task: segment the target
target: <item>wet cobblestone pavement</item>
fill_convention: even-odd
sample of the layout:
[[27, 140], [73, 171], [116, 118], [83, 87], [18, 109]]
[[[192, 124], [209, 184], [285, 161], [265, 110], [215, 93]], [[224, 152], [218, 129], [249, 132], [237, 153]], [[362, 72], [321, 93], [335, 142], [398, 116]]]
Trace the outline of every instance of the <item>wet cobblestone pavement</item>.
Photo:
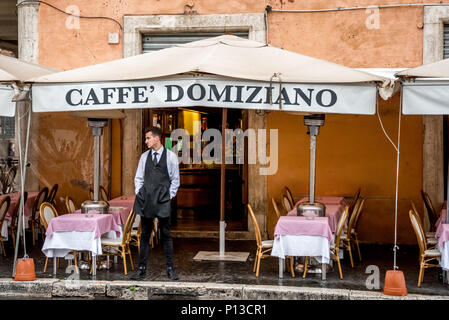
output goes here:
[[[259, 278], [252, 271], [254, 262], [256, 246], [255, 241], [226, 241], [226, 251], [250, 252], [249, 259], [245, 262], [193, 261], [194, 256], [200, 251], [218, 251], [219, 247], [218, 239], [190, 239], [174, 238], [174, 257], [175, 267], [180, 277], [179, 281], [192, 282], [203, 282], [233, 284], [270, 285], [308, 287], [360, 290], [367, 290], [366, 282], [371, 273], [366, 273], [367, 267], [371, 265], [378, 266], [380, 273], [380, 289], [374, 291], [382, 291], [384, 284], [385, 271], [393, 269], [393, 258], [392, 245], [361, 245], [362, 261], [358, 260], [357, 254], [354, 255], [354, 268], [351, 268], [348, 258], [342, 260], [343, 281], [339, 279], [337, 267], [327, 273], [326, 281], [321, 281], [321, 274], [308, 274], [304, 280], [301, 274], [297, 273], [294, 279], [286, 272], [283, 279], [278, 278], [278, 259], [274, 257], [263, 259], [261, 263]], [[417, 246], [400, 246], [397, 258], [399, 269], [404, 272], [408, 293], [432, 295], [449, 295], [449, 285], [442, 283], [438, 278], [438, 270], [434, 268], [425, 270], [424, 281], [418, 289], [417, 284], [419, 268], [418, 263], [418, 257], [419, 251]], [[169, 281], [166, 275], [165, 266], [165, 257], [160, 243], [151, 250], [147, 272], [146, 281]], [[42, 241], [28, 251], [29, 255], [34, 259], [37, 278], [53, 278], [53, 260], [49, 259], [47, 272], [43, 272], [45, 257], [40, 249], [42, 245]], [[133, 272], [128, 264], [128, 275], [124, 276], [122, 259], [118, 258], [117, 262], [108, 270], [98, 270], [96, 280], [129, 280]], [[14, 252], [10, 241], [5, 243], [7, 257], [0, 257], [0, 278], [9, 278], [12, 274]], [[61, 258], [61, 264], [57, 272], [56, 278], [63, 279], [70, 275], [65, 273], [67, 265], [65, 260]], [[131, 248], [134, 264], [138, 266], [138, 255], [136, 246]], [[90, 280], [91, 276], [88, 270], [81, 270], [80, 275], [81, 279]], [[22, 248], [19, 252], [20, 258], [23, 254]]]

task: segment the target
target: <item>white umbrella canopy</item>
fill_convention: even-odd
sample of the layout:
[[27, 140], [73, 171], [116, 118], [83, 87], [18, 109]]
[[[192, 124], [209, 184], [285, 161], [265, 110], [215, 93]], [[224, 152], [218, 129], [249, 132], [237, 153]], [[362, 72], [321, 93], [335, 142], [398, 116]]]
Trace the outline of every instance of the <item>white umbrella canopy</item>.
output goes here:
[[18, 60], [18, 59], [0, 54], [0, 116], [4, 116], [11, 117], [15, 115], [15, 102], [12, 101], [14, 97], [19, 92], [15, 92], [13, 88], [17, 83], [22, 82], [28, 78], [41, 76], [60, 71], [61, 70], [46, 67]]
[[329, 62], [280, 49], [266, 44], [229, 35], [224, 35], [135, 56], [40, 77], [28, 78], [33, 84], [33, 111], [39, 112], [160, 107], [198, 106], [295, 111], [332, 113], [374, 114], [377, 95], [377, 84], [385, 82], [387, 78], [353, 69]]
[[73, 82], [106, 81], [140, 80], [164, 77], [191, 72], [205, 73], [234, 78], [261, 81], [269, 81], [274, 74], [279, 74], [283, 82], [304, 83], [356, 83], [377, 81], [384, 82], [384, 78], [322, 60], [291, 52], [262, 43], [230, 35], [225, 35], [176, 46], [165, 49], [91, 66], [84, 67], [56, 74], [30, 79], [36, 82]]
[[26, 79], [37, 77], [53, 73], [60, 71], [60, 70], [39, 65], [22, 61], [18, 59], [0, 54], [0, 82], [5, 82], [16, 81], [25, 82]]
[[440, 115], [449, 114], [449, 59], [445, 59], [437, 62], [427, 64], [414, 68], [409, 69], [396, 73], [397, 77], [401, 78], [402, 86], [402, 96], [403, 114], [416, 115]]

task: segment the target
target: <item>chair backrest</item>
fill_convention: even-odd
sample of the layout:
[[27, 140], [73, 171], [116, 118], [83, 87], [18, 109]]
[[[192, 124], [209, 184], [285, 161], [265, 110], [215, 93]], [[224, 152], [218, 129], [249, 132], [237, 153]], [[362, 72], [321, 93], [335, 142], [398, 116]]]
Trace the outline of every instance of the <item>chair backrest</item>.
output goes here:
[[14, 181], [17, 171], [17, 166], [12, 166], [8, 171], [4, 179], [2, 187], [2, 191], [3, 193], [7, 193], [11, 191], [11, 187]]
[[427, 251], [427, 244], [426, 246], [425, 236], [418, 219], [413, 210], [410, 210], [409, 213], [410, 220], [416, 236], [420, 250], [420, 254], [422, 254], [426, 249]]
[[53, 203], [54, 200], [58, 189], [58, 184], [54, 184], [49, 193], [47, 197], [46, 202]]
[[89, 188], [89, 196], [90, 200], [94, 200], [94, 190], [91, 188]]
[[100, 200], [107, 201], [111, 200], [109, 198], [108, 191], [107, 193], [106, 189], [102, 186], [99, 187], [99, 191], [100, 195], [99, 193]]
[[287, 186], [285, 186], [283, 191], [283, 195], [286, 196], [289, 201], [292, 208], [293, 208], [295, 204], [294, 201], [292, 194], [290, 190]]
[[293, 206], [292, 206], [290, 201], [287, 196], [283, 195], [282, 198], [282, 202], [284, 209], [288, 212], [290, 212], [293, 208]]
[[36, 213], [39, 214], [40, 207], [43, 202], [45, 202], [45, 198], [46, 200], [48, 195], [49, 190], [48, 187], [43, 187], [39, 192], [33, 204], [32, 219], [34, 221], [38, 219], [36, 216]]
[[[19, 194], [18, 200], [13, 210], [11, 217], [11, 226], [15, 227], [18, 225], [18, 221], [19, 211], [20, 207], [21, 195]], [[24, 194], [24, 199], [23, 201], [25, 207], [27, 200], [28, 196], [28, 192], [25, 191]]]
[[429, 218], [431, 225], [431, 227], [433, 227], [438, 219], [438, 216], [435, 210], [431, 200], [429, 196], [425, 191], [421, 190], [421, 195], [425, 204], [426, 209], [428, 213]]
[[248, 210], [250, 214], [251, 220], [253, 224], [255, 232], [256, 241], [258, 246], [262, 246], [262, 240], [260, 230], [254, 213], [250, 204], [247, 204]]
[[274, 209], [276, 214], [278, 218], [279, 219], [281, 215], [278, 207], [274, 198], [271, 198]]
[[76, 210], [76, 208], [72, 198], [70, 196], [66, 196], [65, 201], [67, 212], [68, 213], [74, 213]]
[[335, 243], [335, 248], [339, 247], [340, 240], [342, 231], [348, 217], [349, 211], [349, 206], [346, 206], [343, 213], [341, 215], [337, 224], [336, 232], [335, 236], [334, 245]]
[[363, 209], [365, 201], [365, 198], [361, 197], [361, 200], [359, 204], [353, 224], [353, 227], [352, 225], [353, 230], [356, 230], [359, 218]]
[[11, 199], [10, 196], [4, 196], [0, 201], [0, 230], [2, 226], [7, 212], [9, 208]]
[[347, 229], [348, 231], [347, 236], [350, 237], [351, 235], [351, 231], [353, 228], [353, 227], [357, 213], [359, 207], [362, 199], [359, 198], [356, 203], [349, 217], [348, 227]]
[[349, 211], [348, 209], [349, 215], [350, 216], [352, 214], [354, 207], [357, 202], [357, 200], [358, 200], [360, 196], [361, 188], [358, 188], [358, 189], [354, 195], [351, 202], [349, 206]]
[[39, 210], [41, 222], [45, 229], [47, 229], [50, 220], [58, 216], [57, 210], [55, 209], [51, 203], [47, 202], [43, 202], [41, 205]]
[[131, 236], [132, 227], [135, 219], [136, 214], [135, 213], [132, 209], [126, 221], [125, 225], [123, 229], [122, 238], [122, 245], [129, 244], [129, 243]]

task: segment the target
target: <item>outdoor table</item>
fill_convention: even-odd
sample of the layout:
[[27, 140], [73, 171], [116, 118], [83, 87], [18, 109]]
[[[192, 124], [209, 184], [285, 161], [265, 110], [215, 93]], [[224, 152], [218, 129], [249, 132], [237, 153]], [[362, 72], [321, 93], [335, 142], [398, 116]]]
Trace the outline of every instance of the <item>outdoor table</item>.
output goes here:
[[[128, 217], [130, 213], [130, 210], [126, 207], [111, 207], [110, 205], [109, 209], [108, 214], [111, 214], [116, 224], [120, 226], [124, 226]], [[93, 210], [89, 211], [89, 214], [100, 214], [100, 212], [96, 210]], [[74, 212], [76, 214], [81, 214], [81, 209], [79, 209]]]
[[[116, 223], [112, 215], [106, 214], [92, 214], [94, 213], [82, 214], [74, 213], [56, 217], [50, 220], [47, 228], [45, 241], [42, 250], [45, 255], [49, 258], [64, 257], [71, 251], [91, 251], [93, 260], [93, 265], [96, 266], [96, 256], [102, 254], [101, 240], [101, 236], [104, 235], [109, 238], [120, 237], [120, 228]], [[54, 259], [54, 274], [56, 274], [56, 259]], [[96, 268], [93, 268], [93, 276], [96, 276]]]
[[111, 205], [109, 206], [120, 207], [125, 207], [129, 209], [131, 211], [133, 207], [135, 198], [135, 195], [124, 195], [112, 199], [107, 202]]
[[440, 215], [435, 224], [435, 227], [437, 230], [440, 225], [445, 223], [446, 219], [446, 212], [447, 212], [445, 208], [442, 208], [440, 212]]
[[[334, 233], [335, 233], [340, 216], [344, 210], [345, 206], [341, 204], [325, 204], [326, 208], [325, 212], [325, 216], [329, 218], [329, 226], [333, 234]], [[297, 204], [292, 210], [287, 213], [287, 216], [297, 216], [297, 208], [296, 210]]]
[[329, 217], [315, 217], [312, 219], [306, 217], [296, 216], [281, 216], [278, 221], [275, 228], [273, 246], [271, 255], [279, 258], [279, 278], [283, 278], [285, 260], [285, 256], [321, 257], [322, 269], [322, 280], [326, 280], [326, 265], [330, 260], [330, 245], [333, 240], [333, 235], [329, 225]]
[[[339, 204], [343, 206], [344, 207], [348, 204], [345, 198], [340, 196], [325, 196], [323, 197], [316, 197], [315, 200], [316, 202], [320, 202], [326, 205], [329, 204]], [[295, 204], [295, 208], [297, 207], [299, 203], [308, 201], [309, 197], [305, 197], [301, 199]]]
[[[5, 219], [7, 223], [3, 223], [1, 231], [1, 235], [4, 241], [8, 240], [8, 227], [11, 223], [11, 217], [13, 212], [16, 205], [19, 200], [19, 194], [17, 191], [16, 193], [4, 194], [0, 195], [0, 200], [6, 196], [10, 196], [11, 202], [10, 200], [10, 205], [6, 214]], [[36, 198], [39, 192], [28, 192], [28, 197], [26, 202], [24, 205], [25, 225], [26, 229], [28, 225], [28, 221], [32, 214], [33, 205]]]

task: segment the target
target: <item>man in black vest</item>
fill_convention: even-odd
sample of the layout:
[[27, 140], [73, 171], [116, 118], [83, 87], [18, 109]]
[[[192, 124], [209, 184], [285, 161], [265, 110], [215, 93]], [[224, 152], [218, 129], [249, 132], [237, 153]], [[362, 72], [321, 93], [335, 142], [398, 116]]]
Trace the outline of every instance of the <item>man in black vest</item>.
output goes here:
[[179, 171], [179, 164], [177, 156], [171, 151], [163, 147], [161, 143], [162, 135], [162, 130], [156, 127], [146, 129], [145, 134], [145, 142], [149, 150], [143, 153], [140, 159], [135, 177], [135, 188], [136, 196], [133, 209], [141, 218], [141, 236], [139, 269], [131, 278], [135, 280], [143, 280], [146, 276], [146, 269], [149, 250], [149, 242], [153, 226], [153, 219], [157, 218], [160, 226], [161, 238], [166, 259], [167, 276], [172, 280], [178, 280], [179, 278], [174, 268], [173, 261], [173, 244], [170, 232], [171, 199], [175, 197], [180, 184]]

